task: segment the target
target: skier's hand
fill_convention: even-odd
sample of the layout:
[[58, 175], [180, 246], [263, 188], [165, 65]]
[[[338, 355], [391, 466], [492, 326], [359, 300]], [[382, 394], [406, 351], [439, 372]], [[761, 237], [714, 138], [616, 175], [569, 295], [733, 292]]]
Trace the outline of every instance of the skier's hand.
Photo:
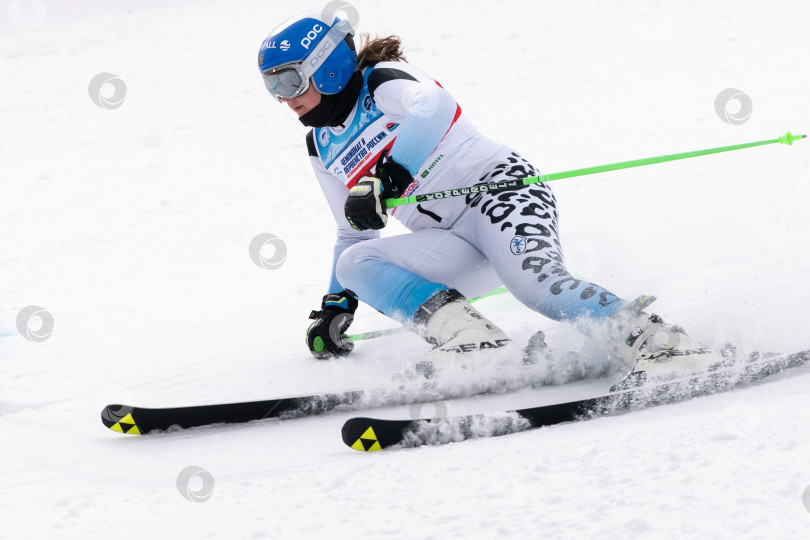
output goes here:
[[344, 212], [348, 221], [353, 228], [360, 231], [371, 229], [382, 229], [387, 223], [387, 214], [383, 198], [397, 198], [402, 196], [408, 186], [413, 182], [413, 178], [408, 170], [391, 158], [386, 158], [387, 150], [381, 153], [376, 165], [375, 177], [362, 178], [351, 190], [344, 206]]
[[381, 180], [386, 198], [396, 198], [401, 197], [408, 187], [415, 179], [406, 168], [387, 155], [388, 151], [384, 150], [378, 159], [376, 166], [375, 173], [376, 177]]
[[320, 311], [312, 311], [309, 317], [315, 321], [309, 325], [306, 336], [306, 342], [312, 355], [319, 359], [324, 359], [334, 356], [343, 356], [349, 354], [353, 349], [354, 345], [351, 340], [343, 336], [353, 320], [354, 314], [359, 303], [351, 291], [345, 290], [340, 293], [328, 294], [324, 296]]
[[344, 205], [344, 211], [346, 219], [355, 230], [362, 231], [369, 229], [381, 229], [386, 225], [388, 216], [381, 197], [383, 190], [381, 179], [371, 177], [362, 179], [351, 189]]

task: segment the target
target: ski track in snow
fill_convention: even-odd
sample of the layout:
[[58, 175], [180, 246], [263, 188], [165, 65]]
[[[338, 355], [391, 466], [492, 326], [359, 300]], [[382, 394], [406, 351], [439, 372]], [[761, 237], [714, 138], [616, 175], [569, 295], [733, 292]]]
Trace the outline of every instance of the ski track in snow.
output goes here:
[[[170, 407], [384, 386], [428, 349], [409, 333], [358, 344], [353, 356], [337, 362], [314, 362], [302, 344], [309, 310], [318, 306], [328, 275], [334, 224], [305, 158], [304, 128], [267, 94], [255, 69], [255, 52], [272, 27], [306, 7], [274, 2], [118, 2], [10, 2], [0, 13], [2, 88], [0, 138], [0, 538], [599, 538], [810, 538], [810, 513], [801, 502], [810, 481], [810, 369], [801, 368], [748, 388], [638, 412], [489, 439], [364, 455], [342, 445], [339, 428], [352, 412], [136, 437], [119, 436], [102, 427], [98, 414], [107, 403]], [[810, 131], [806, 42], [810, 8], [806, 1], [640, 2], [412, 2], [407, 5], [356, 0], [362, 31], [401, 34], [409, 60], [441, 81], [485, 134], [515, 147], [545, 173]], [[742, 350], [790, 351], [810, 346], [806, 308], [810, 299], [810, 140], [775, 145], [553, 183], [561, 211], [561, 234], [570, 269], [626, 298], [646, 293], [659, 296], [653, 310], [710, 345], [736, 342]], [[491, 369], [444, 379], [443, 395], [490, 387], [496, 394], [446, 401], [449, 414], [495, 411], [586, 396], [602, 384], [596, 380], [504, 393]], [[507, 295], [483, 300], [479, 308], [520, 342], [542, 327], [555, 349], [589, 352], [578, 333], [531, 312]], [[262, 231], [278, 235], [288, 246], [287, 260], [278, 270], [261, 270], [248, 258], [249, 241]], [[753, 114], [742, 126], [723, 123], [714, 112], [714, 98], [724, 88], [740, 88], [753, 99]], [[128, 90], [122, 107], [103, 111], [88, 98], [88, 82], [101, 71], [122, 77]], [[26, 341], [17, 332], [16, 315], [28, 305], [42, 306], [54, 316], [54, 333], [45, 342]], [[210, 500], [196, 504], [182, 497], [175, 482], [188, 466], [203, 467], [215, 482]], [[391, 328], [391, 322], [364, 305], [351, 331]], [[409, 418], [409, 406], [364, 410], [363, 416]], [[406, 232], [395, 222], [384, 234]], [[520, 370], [506, 369], [516, 387]]]

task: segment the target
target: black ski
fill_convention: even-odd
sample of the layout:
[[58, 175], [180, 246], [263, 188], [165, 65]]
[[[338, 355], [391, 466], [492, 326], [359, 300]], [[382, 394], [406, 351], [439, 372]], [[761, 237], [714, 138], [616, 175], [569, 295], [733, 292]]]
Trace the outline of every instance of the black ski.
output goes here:
[[115, 404], [107, 405], [101, 413], [101, 419], [105, 426], [116, 432], [139, 435], [172, 429], [182, 429], [222, 423], [241, 423], [270, 418], [305, 416], [318, 414], [330, 411], [342, 405], [348, 405], [360, 401], [365, 393], [357, 391], [343, 393], [294, 397], [257, 401], [168, 408], [146, 408]]
[[533, 407], [498, 413], [466, 415], [438, 420], [385, 420], [359, 417], [348, 419], [342, 429], [342, 437], [345, 444], [354, 449], [367, 452], [393, 447], [409, 447], [444, 444], [473, 438], [492, 437], [568, 422], [594, 418], [719, 392], [761, 379], [785, 369], [802, 365], [810, 360], [810, 349], [788, 355], [774, 355], [752, 354], [747, 359], [736, 362], [732, 360], [714, 367], [705, 374], [656, 385], [642, 385], [585, 399], [563, 403]]

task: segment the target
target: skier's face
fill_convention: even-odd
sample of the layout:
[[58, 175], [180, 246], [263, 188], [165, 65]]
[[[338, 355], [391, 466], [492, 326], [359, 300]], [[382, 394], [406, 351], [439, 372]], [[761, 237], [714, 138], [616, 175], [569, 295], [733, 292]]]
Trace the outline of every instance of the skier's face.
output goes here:
[[309, 89], [301, 95], [297, 97], [289, 99], [287, 98], [279, 98], [282, 103], [285, 103], [300, 117], [310, 111], [320, 103], [321, 99], [321, 94], [316, 89], [314, 85], [310, 84]]

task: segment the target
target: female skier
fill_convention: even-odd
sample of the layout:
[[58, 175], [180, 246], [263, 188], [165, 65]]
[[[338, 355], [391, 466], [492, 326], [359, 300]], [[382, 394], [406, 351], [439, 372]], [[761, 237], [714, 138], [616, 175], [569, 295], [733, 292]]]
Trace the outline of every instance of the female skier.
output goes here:
[[589, 321], [609, 324], [616, 338], [611, 350], [638, 373], [661, 365], [661, 359], [681, 358], [667, 365], [682, 370], [684, 357], [704, 357], [680, 331], [643, 312], [644, 302], [627, 303], [601, 286], [572, 277], [566, 269], [558, 235], [558, 207], [548, 184], [490, 194], [482, 193], [397, 207], [390, 212], [410, 230], [410, 234], [381, 238], [379, 232], [388, 220], [384, 199], [538, 175], [537, 169], [513, 149], [486, 138], [471, 123], [453, 96], [431, 77], [406, 62], [397, 36], [368, 40], [356, 54], [352, 28], [342, 19], [323, 20], [319, 14], [304, 14], [281, 25], [262, 42], [257, 63], [268, 91], [280, 102], [287, 105], [310, 130], [305, 140], [313, 169], [338, 225], [330, 282], [319, 311], [313, 311], [306, 341], [312, 354], [319, 359], [349, 354], [354, 343], [340, 336], [351, 324], [359, 299], [423, 337], [439, 352], [463, 352], [502, 347], [510, 338], [466, 301], [466, 297], [484, 294], [504, 284], [515, 297], [530, 308], [556, 321]]

